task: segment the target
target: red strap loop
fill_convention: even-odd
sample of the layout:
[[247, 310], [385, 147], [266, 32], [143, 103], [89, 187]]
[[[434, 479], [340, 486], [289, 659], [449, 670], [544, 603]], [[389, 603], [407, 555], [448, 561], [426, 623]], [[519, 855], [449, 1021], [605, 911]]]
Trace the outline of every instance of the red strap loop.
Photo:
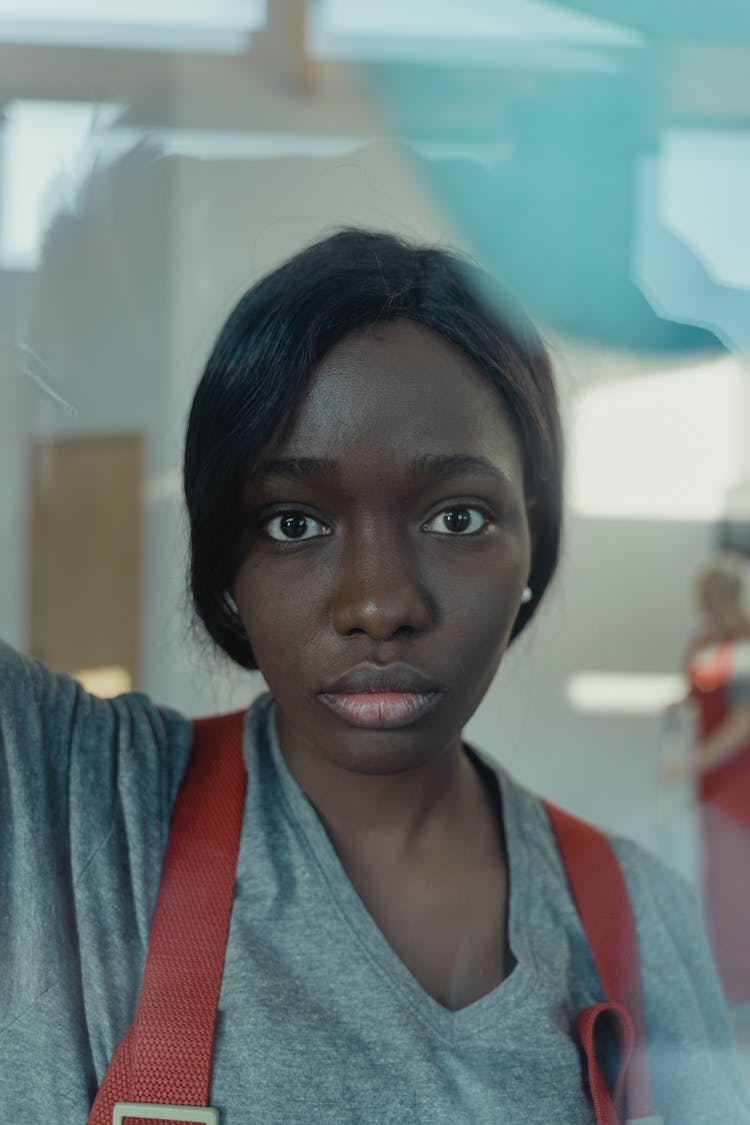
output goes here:
[[[588, 1083], [597, 1118], [597, 1125], [619, 1125], [624, 1117], [626, 1080], [634, 1044], [634, 1032], [629, 1013], [619, 1004], [604, 1002], [587, 1007], [579, 1013], [576, 1024], [577, 1033], [586, 1058]], [[614, 1032], [618, 1055], [618, 1068], [611, 1092], [597, 1054], [597, 1045], [601, 1040], [600, 1029], [605, 1021]]]
[[[617, 1033], [625, 1043], [632, 1041], [628, 1054], [629, 1064], [621, 1072], [628, 1117], [635, 1119], [653, 1114], [646, 1050], [645, 1016], [637, 937], [628, 893], [620, 867], [611, 845], [603, 833], [548, 803], [543, 803], [553, 827], [572, 894], [607, 1001], [606, 1005], [596, 1005], [580, 1014], [589, 1039], [581, 1041], [587, 1056], [589, 1078], [595, 1074], [598, 1090], [601, 1072], [595, 1054], [590, 1054], [594, 1047], [593, 1033], [598, 1019], [605, 1010], [616, 1019]], [[618, 1095], [615, 1090], [615, 1110]], [[606, 1115], [600, 1121], [608, 1122]], [[618, 1117], [611, 1119], [617, 1125]]]

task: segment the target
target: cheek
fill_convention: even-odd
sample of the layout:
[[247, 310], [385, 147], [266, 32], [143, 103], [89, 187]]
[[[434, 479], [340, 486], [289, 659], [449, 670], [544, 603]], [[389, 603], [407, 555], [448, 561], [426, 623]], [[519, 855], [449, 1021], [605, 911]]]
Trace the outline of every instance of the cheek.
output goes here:
[[471, 649], [473, 644], [478, 659], [485, 660], [493, 653], [502, 654], [506, 646], [520, 607], [522, 594], [530, 567], [530, 546], [528, 534], [507, 538], [454, 591], [450, 613], [454, 628], [466, 642], [467, 658], [472, 659]]
[[497, 589], [492, 589], [483, 597], [479, 596], [479, 591], [475, 590], [475, 597], [462, 605], [455, 605], [446, 615], [444, 620], [445, 630], [452, 638], [452, 644], [457, 652], [461, 652], [461, 662], [472, 675], [489, 663], [496, 664], [506, 647], [517, 612], [516, 600], [501, 590], [499, 596]]
[[233, 596], [261, 672], [270, 680], [278, 668], [289, 674], [319, 640], [321, 633], [321, 610], [316, 595], [322, 588], [322, 583], [311, 582], [309, 575], [289, 573], [290, 568], [251, 561], [247, 561], [238, 569], [233, 588]]

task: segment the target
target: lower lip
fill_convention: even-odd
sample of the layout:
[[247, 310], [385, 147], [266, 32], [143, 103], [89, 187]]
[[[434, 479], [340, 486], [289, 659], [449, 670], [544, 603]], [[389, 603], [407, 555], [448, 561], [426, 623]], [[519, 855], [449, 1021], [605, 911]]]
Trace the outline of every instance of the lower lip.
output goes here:
[[353, 693], [352, 694], [322, 693], [319, 697], [326, 706], [345, 721], [352, 726], [372, 729], [392, 729], [407, 726], [419, 719], [431, 710], [441, 698], [441, 692], [415, 693], [393, 692]]

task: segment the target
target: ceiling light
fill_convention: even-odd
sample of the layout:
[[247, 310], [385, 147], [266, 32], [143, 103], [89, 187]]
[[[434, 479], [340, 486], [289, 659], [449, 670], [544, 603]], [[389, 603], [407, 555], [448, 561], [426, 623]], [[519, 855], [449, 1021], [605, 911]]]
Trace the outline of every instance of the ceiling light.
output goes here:
[[683, 676], [671, 674], [619, 673], [581, 672], [571, 677], [566, 684], [566, 695], [569, 703], [575, 710], [594, 713], [659, 714], [672, 701], [681, 698], [685, 690]]
[[247, 50], [251, 34], [264, 26], [266, 21], [266, 0], [105, 0], [0, 0], [0, 42], [95, 48], [211, 53], [241, 53]]

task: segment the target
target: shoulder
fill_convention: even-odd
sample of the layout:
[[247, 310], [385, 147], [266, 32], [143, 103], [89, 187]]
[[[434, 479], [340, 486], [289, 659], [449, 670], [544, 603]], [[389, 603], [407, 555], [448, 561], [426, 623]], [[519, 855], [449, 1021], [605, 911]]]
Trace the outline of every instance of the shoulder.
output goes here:
[[677, 1119], [688, 1119], [698, 1105], [704, 1106], [703, 1121], [750, 1121], [750, 1114], [725, 1003], [704, 926], [700, 903], [683, 878], [631, 841], [617, 838], [611, 840], [626, 880], [634, 914], [643, 987], [649, 1055], [655, 1099], [675, 1109]]
[[156, 705], [148, 696], [139, 692], [130, 692], [111, 699], [101, 699], [85, 691], [81, 684], [68, 675], [57, 673], [41, 661], [19, 653], [0, 639], [0, 728], [5, 735], [45, 735], [45, 745], [58, 744], [78, 738], [85, 742], [96, 741], [97, 734], [118, 732], [120, 746], [140, 741], [162, 744], [172, 741], [183, 742], [189, 737], [190, 721], [170, 708]]
[[[643, 957], [652, 963], [671, 964], [677, 973], [676, 962], [685, 962], [693, 974], [704, 969], [713, 983], [714, 978], [711, 958], [708, 953], [700, 906], [694, 893], [681, 876], [640, 845], [629, 839], [610, 833], [594, 825], [588, 825], [611, 848], [623, 875]], [[536, 869], [545, 868], [548, 877], [557, 881], [568, 895], [567, 876], [553, 828], [542, 800], [509, 777], [503, 770], [497, 769], [502, 791], [508, 841], [522, 846], [533, 854]]]
[[[750, 1121], [725, 1006], [696, 897], [683, 878], [639, 845], [624, 838], [602, 833], [613, 849], [624, 878], [635, 923], [644, 998], [649, 1061], [656, 1104], [675, 1112], [675, 1121]], [[599, 987], [584, 949], [586, 945], [552, 827], [542, 801], [496, 768], [502, 789], [510, 863], [537, 888], [533, 896], [524, 888], [525, 905], [531, 912], [536, 933], [547, 933], [546, 951], [562, 948], [568, 950], [557, 968], [567, 973], [571, 996], [580, 1004], [597, 999], [588, 990]], [[543, 896], [544, 912], [535, 907], [535, 900]]]
[[680, 875], [638, 844], [622, 837], [614, 836], [609, 838], [625, 880], [635, 919], [642, 963], [659, 967], [659, 973], [668, 966], [667, 978], [662, 980], [662, 987], [694, 987], [697, 978], [701, 976], [709, 990], [719, 996], [718, 986], [705, 932], [700, 904], [694, 892]]
[[[58, 981], [62, 989], [75, 988], [99, 956], [102, 917], [118, 919], [108, 940], [113, 949], [130, 941], [134, 952], [122, 951], [122, 973], [137, 959], [141, 935], [147, 932], [153, 894], [157, 886], [172, 806], [191, 745], [191, 725], [183, 716], [155, 705], [148, 697], [134, 693], [104, 700], [87, 693], [78, 682], [0, 643], [0, 884], [7, 890], [0, 915], [0, 959], [15, 968], [0, 985], [0, 1024], [49, 993]], [[73, 958], [81, 958], [71, 977]]]
[[[723, 1015], [723, 1008], [697, 898], [681, 876], [635, 842], [597, 829], [599, 836], [612, 848], [623, 876], [636, 929], [645, 987], [658, 996], [671, 989], [675, 996], [689, 997], [694, 1007], [697, 987], [702, 991], [711, 1009]], [[556, 911], [561, 928], [580, 932], [581, 927], [569, 888], [567, 876], [553, 828], [541, 799], [514, 781], [504, 770], [495, 767], [503, 796], [504, 824], [510, 863], [526, 880], [542, 889], [548, 903], [557, 902]]]
[[55, 693], [54, 676], [46, 665], [20, 653], [0, 638], [0, 720], [43, 705], [52, 699]]
[[0, 750], [5, 764], [0, 783], [0, 806], [6, 797], [13, 802], [16, 821], [20, 817], [31, 824], [78, 822], [81, 837], [90, 846], [107, 828], [118, 807], [148, 806], [153, 813], [168, 814], [191, 748], [190, 720], [168, 708], [160, 707], [142, 693], [129, 693], [113, 699], [101, 699], [86, 692], [81, 684], [0, 642]]

